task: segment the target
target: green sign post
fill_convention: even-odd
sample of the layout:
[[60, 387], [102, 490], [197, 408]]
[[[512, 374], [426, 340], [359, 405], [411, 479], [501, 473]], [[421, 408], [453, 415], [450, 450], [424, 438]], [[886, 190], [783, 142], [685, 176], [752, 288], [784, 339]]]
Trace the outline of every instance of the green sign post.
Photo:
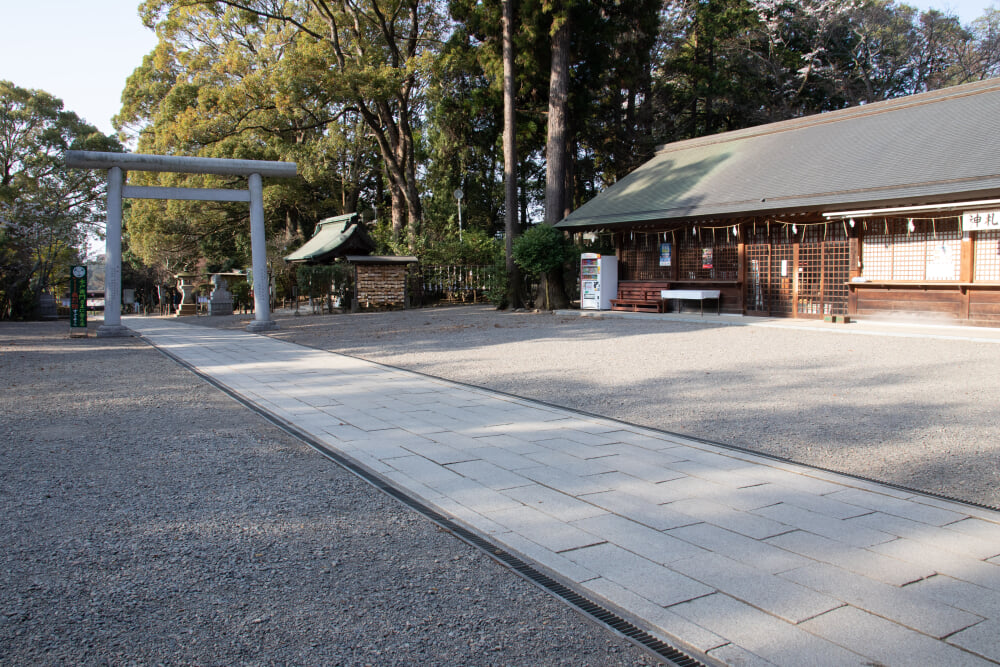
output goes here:
[[71, 267], [70, 276], [70, 318], [71, 336], [75, 329], [82, 328], [85, 336], [87, 325], [87, 267], [83, 265], [76, 265]]

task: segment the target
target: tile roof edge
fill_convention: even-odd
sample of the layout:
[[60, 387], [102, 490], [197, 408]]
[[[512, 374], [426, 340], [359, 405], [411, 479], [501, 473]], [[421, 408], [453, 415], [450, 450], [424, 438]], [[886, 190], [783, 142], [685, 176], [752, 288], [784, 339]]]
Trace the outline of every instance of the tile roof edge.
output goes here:
[[1000, 77], [935, 90], [827, 112], [794, 118], [741, 129], [674, 142], [660, 146], [655, 153], [656, 157], [683, 150], [780, 133], [832, 123], [852, 120], [919, 106], [923, 106], [976, 95], [1000, 91]]

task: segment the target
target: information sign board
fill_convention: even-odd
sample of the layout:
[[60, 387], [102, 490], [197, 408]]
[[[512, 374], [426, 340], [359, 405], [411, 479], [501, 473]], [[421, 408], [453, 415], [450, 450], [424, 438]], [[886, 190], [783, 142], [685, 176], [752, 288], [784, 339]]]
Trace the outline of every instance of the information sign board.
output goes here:
[[87, 325], [87, 267], [83, 265], [76, 265], [71, 267], [70, 274], [70, 324], [71, 330], [75, 328], [81, 328], [86, 329]]

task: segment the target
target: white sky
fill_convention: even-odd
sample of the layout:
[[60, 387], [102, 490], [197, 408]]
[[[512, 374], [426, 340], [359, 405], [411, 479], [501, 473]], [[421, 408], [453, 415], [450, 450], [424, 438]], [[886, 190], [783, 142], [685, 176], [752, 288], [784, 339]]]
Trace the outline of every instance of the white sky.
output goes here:
[[[62, 99], [66, 107], [106, 133], [114, 131], [109, 120], [120, 110], [120, 97], [127, 78], [156, 44], [155, 34], [144, 27], [138, 17], [139, 0], [0, 0], [0, 78], [25, 88], [42, 89]], [[932, 7], [956, 12], [964, 24], [972, 22], [1000, 0], [911, 0], [907, 3], [925, 9]]]

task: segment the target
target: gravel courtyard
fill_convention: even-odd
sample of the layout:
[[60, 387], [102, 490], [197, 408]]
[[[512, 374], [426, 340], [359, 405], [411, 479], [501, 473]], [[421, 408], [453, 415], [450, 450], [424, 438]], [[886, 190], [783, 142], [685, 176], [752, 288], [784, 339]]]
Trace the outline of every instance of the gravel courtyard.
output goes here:
[[137, 339], [69, 339], [67, 322], [39, 324], [0, 323], [0, 536], [0, 665], [550, 665], [651, 665], [657, 662], [619, 636], [596, 625], [418, 515], [333, 464]]
[[[334, 465], [136, 339], [68, 339], [66, 322], [0, 325], [0, 436], [3, 442], [0, 531], [8, 540], [0, 556], [0, 664], [230, 664], [641, 665], [655, 662], [621, 638], [605, 631]], [[279, 317], [278, 338], [680, 433], [730, 443], [812, 464], [987, 504], [1000, 505], [1000, 418], [992, 405], [1000, 392], [1000, 344], [680, 322], [497, 312], [485, 305], [348, 315]], [[197, 317], [184, 321], [205, 326], [244, 327], [243, 319]]]
[[[1000, 344], [893, 336], [843, 335], [844, 325], [830, 325], [831, 333], [808, 330], [713, 325], [636, 319], [596, 318], [540, 313], [503, 313], [484, 305], [347, 315], [280, 317], [275, 337], [662, 429], [744, 447], [814, 465], [1000, 507], [1000, 412], [995, 408], [1000, 391]], [[200, 317], [188, 321], [219, 326], [244, 326], [231, 319]], [[961, 331], [975, 337], [975, 328]]]

